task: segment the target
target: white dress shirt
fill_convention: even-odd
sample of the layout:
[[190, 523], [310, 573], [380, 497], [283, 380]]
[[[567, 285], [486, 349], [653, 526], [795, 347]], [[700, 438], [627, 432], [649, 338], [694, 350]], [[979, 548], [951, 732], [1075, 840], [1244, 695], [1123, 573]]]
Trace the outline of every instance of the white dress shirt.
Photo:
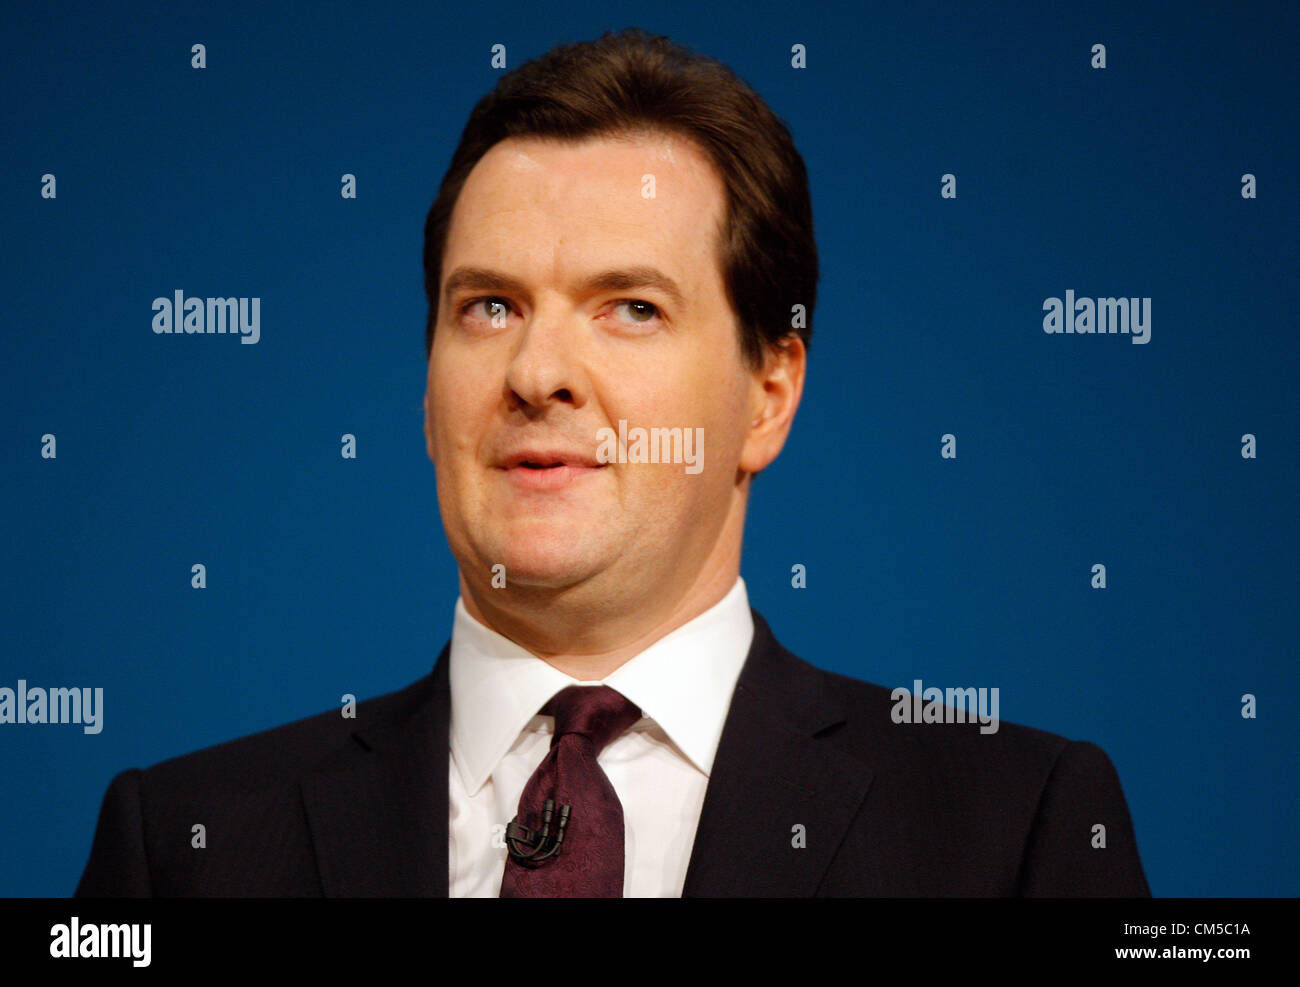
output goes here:
[[705, 792], [734, 687], [752, 641], [753, 623], [744, 582], [740, 577], [720, 602], [659, 640], [599, 682], [575, 680], [473, 618], [457, 598], [450, 649], [451, 724], [449, 787], [449, 892], [451, 897], [497, 897], [507, 857], [504, 828], [515, 816], [524, 787], [549, 749], [555, 719], [537, 713], [554, 694], [569, 685], [608, 685], [640, 707], [644, 716], [597, 757], [623, 805], [625, 828], [624, 897], [680, 897]]

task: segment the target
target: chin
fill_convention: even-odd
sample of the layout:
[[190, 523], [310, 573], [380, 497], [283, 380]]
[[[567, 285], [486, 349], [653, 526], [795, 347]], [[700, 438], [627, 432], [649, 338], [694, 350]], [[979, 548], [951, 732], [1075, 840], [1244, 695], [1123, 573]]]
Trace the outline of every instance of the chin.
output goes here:
[[568, 530], [542, 533], [535, 531], [506, 540], [497, 561], [504, 563], [507, 585], [560, 589], [579, 583], [601, 570], [607, 551], [603, 544], [593, 544], [575, 532]]

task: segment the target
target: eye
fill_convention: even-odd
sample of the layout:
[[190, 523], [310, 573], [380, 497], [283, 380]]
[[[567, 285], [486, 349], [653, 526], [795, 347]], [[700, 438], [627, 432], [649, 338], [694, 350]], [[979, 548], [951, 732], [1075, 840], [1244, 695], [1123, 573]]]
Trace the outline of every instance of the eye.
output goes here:
[[498, 296], [481, 296], [467, 300], [458, 307], [458, 314], [463, 317], [467, 316], [473, 307], [480, 304], [484, 304], [485, 320], [494, 325], [499, 321], [502, 326], [509, 313], [510, 305], [508, 301]]
[[626, 299], [615, 302], [615, 307], [626, 307], [629, 314], [628, 321], [634, 324], [649, 324], [653, 319], [662, 317], [662, 313], [654, 304], [638, 299]]

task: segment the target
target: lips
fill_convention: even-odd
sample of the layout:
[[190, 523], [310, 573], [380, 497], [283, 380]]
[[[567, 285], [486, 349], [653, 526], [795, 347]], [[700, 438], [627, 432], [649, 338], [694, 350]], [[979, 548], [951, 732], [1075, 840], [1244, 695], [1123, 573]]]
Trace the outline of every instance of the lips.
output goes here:
[[606, 465], [597, 462], [592, 456], [578, 452], [554, 450], [531, 450], [522, 450], [508, 456], [499, 463], [499, 468], [508, 470], [518, 468], [541, 470], [566, 466], [571, 467], [597, 468]]
[[527, 491], [550, 491], [561, 490], [588, 477], [594, 476], [607, 465], [597, 461], [589, 454], [568, 450], [546, 449], [526, 449], [515, 452], [501, 460], [499, 467], [517, 487]]

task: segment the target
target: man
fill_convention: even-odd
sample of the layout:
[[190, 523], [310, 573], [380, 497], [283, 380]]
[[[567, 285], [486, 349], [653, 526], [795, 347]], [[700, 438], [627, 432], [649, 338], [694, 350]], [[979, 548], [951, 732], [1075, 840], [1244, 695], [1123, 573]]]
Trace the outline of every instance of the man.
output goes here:
[[[890, 690], [819, 671], [784, 650], [748, 602], [739, 567], [745, 509], [754, 478], [781, 452], [802, 393], [818, 271], [805, 169], [783, 123], [729, 70], [662, 40], [631, 31], [557, 49], [509, 74], [474, 110], [426, 222], [426, 435], [444, 527], [461, 576], [451, 639], [427, 679], [358, 706], [355, 721], [330, 713], [114, 778], [79, 894], [578, 896], [777, 895], [1148, 895], [1119, 778], [1101, 749], [1012, 724], [896, 723]], [[206, 848], [190, 845], [196, 824], [205, 826]]]

